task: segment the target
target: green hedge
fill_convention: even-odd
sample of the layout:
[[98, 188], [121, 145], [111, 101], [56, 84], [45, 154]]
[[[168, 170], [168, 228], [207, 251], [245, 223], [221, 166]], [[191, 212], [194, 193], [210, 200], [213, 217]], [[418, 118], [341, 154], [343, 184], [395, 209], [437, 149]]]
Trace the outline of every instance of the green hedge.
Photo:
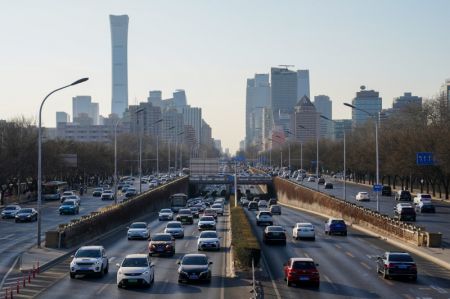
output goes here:
[[231, 229], [232, 237], [233, 255], [235, 260], [240, 267], [247, 268], [251, 268], [252, 263], [252, 259], [254, 259], [255, 266], [259, 266], [261, 252], [259, 243], [252, 230], [248, 219], [242, 207], [241, 206], [231, 207]]

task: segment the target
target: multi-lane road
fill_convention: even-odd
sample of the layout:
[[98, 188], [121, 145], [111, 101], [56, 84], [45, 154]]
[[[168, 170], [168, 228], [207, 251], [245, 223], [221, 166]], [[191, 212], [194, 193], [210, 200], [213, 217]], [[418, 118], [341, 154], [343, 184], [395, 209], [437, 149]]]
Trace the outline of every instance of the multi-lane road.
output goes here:
[[[436, 214], [422, 213], [417, 213], [416, 225], [425, 227], [429, 232], [441, 232], [443, 235], [443, 247], [450, 247], [450, 204], [436, 200], [432, 202], [436, 207]], [[371, 187], [353, 183], [346, 183], [346, 200], [376, 211], [376, 196]], [[379, 201], [380, 213], [393, 216], [396, 203], [394, 196], [381, 196], [380, 192]], [[332, 189], [324, 189], [324, 185], [319, 185], [318, 190], [336, 197], [343, 199], [343, 182], [326, 176], [326, 180], [332, 183], [334, 188]], [[362, 191], [369, 192], [370, 196], [370, 201], [361, 202], [356, 200], [356, 194]], [[307, 182], [306, 178], [302, 183], [292, 179], [290, 180], [300, 184], [317, 191], [317, 182]]]
[[[261, 244], [263, 259], [263, 272], [268, 274], [263, 281], [264, 298], [389, 298], [450, 298], [450, 273], [445, 269], [435, 265], [417, 256], [413, 255], [418, 267], [418, 281], [414, 282], [384, 279], [376, 273], [376, 257], [389, 250], [403, 251], [374, 237], [366, 235], [350, 228], [347, 237], [337, 236], [329, 236], [324, 234], [324, 218], [286, 207], [282, 207], [282, 215], [273, 215], [274, 225], [282, 225], [287, 231], [287, 245], [267, 245], [262, 243], [263, 227], [256, 226], [256, 211], [246, 211], [254, 231]], [[283, 265], [290, 257], [311, 257], [319, 266], [321, 284], [319, 290], [307, 288], [287, 287], [284, 280]], [[316, 234], [316, 241], [296, 241], [292, 239], [292, 226], [297, 222], [310, 222], [315, 226]]]

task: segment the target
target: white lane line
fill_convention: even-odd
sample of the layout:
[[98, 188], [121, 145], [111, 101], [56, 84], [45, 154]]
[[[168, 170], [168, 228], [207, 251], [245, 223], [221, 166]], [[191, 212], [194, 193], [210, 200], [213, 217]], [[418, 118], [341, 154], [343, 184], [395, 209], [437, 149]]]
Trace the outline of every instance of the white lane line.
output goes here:
[[183, 247], [188, 248], [189, 246], [190, 241], [186, 241], [185, 246]]
[[113, 262], [116, 258], [117, 257], [110, 257], [109, 260], [109, 262]]
[[305, 257], [310, 258], [310, 257], [306, 252], [304, 253]]
[[369, 270], [371, 270], [371, 267], [366, 264], [367, 263], [361, 262], [359, 263], [364, 267]]
[[445, 294], [448, 293], [446, 290], [440, 287], [433, 285], [430, 286], [430, 287], [441, 294]]
[[351, 252], [347, 251], [345, 252], [347, 256], [348, 255], [350, 257], [354, 258], [355, 257]]
[[325, 280], [336, 290], [337, 290], [337, 288], [332, 281], [328, 276], [324, 275]]
[[0, 283], [0, 290], [2, 289], [5, 282], [7, 278], [12, 271], [15, 267], [19, 259], [19, 257], [17, 257], [14, 262], [10, 269], [8, 271], [5, 275]]
[[0, 238], [0, 240], [5, 240], [10, 238], [11, 237], [15, 236], [15, 234], [9, 234], [11, 235], [7, 235], [5, 236]]
[[267, 262], [263, 253], [261, 251], [261, 256], [264, 266], [264, 267], [269, 275], [270, 279], [272, 283], [273, 288], [276, 294], [276, 297], [280, 299], [282, 298], [278, 290], [272, 274], [270, 270], [269, 269]]

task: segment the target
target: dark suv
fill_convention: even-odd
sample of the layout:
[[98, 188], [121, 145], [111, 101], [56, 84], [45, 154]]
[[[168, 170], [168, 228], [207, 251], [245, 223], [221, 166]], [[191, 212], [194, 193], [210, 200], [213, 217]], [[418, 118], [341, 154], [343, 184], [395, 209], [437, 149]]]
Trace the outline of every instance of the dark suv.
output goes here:
[[395, 196], [395, 200], [398, 201], [412, 201], [412, 197], [410, 192], [406, 190], [400, 190], [396, 192]]
[[401, 252], [384, 252], [383, 256], [377, 257], [377, 272], [383, 275], [383, 278], [400, 277], [405, 277], [409, 278], [414, 281], [418, 280], [417, 279], [417, 266], [412, 258], [409, 253]]
[[416, 220], [416, 212], [413, 206], [404, 206], [402, 207], [397, 207], [394, 212], [394, 217], [401, 221], [411, 221], [415, 222]]
[[390, 186], [385, 185], [385, 186], [382, 187], [381, 195], [384, 196], [392, 196], [392, 190]]

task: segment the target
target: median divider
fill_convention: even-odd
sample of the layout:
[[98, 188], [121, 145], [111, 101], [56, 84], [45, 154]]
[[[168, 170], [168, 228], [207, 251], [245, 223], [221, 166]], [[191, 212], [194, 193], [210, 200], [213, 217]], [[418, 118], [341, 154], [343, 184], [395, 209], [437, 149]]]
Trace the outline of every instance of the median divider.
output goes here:
[[169, 199], [170, 195], [177, 193], [187, 193], [188, 187], [188, 177], [186, 176], [151, 190], [145, 192], [135, 197], [117, 205], [111, 205], [98, 212], [94, 212], [88, 215], [75, 220], [68, 224], [63, 224], [59, 225], [58, 230], [46, 231], [46, 247], [55, 248], [70, 248], [112, 230], [117, 227], [144, 215], [155, 212], [170, 205]]

